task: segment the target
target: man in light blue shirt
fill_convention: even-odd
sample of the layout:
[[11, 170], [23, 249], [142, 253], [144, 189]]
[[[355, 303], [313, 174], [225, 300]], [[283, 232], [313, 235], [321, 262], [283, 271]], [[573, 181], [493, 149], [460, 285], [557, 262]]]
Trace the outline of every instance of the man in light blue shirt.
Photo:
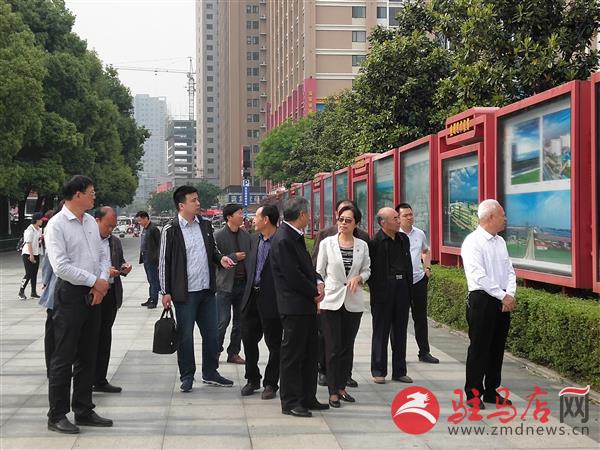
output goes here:
[[[77, 175], [63, 185], [64, 207], [55, 215], [46, 228], [46, 242], [49, 261], [57, 278], [52, 317], [55, 348], [51, 357], [49, 375], [49, 395], [48, 430], [74, 435], [80, 431], [76, 425], [106, 427], [112, 426], [113, 422], [96, 414], [92, 400], [92, 392], [100, 323], [100, 305], [109, 288], [108, 284], [110, 261], [102, 246], [100, 234], [95, 220], [86, 211], [94, 207], [95, 192], [92, 180], [85, 176]], [[74, 410], [76, 426], [65, 416], [70, 410], [69, 402]], [[71, 379], [73, 379], [73, 396], [70, 402]], [[76, 369], [73, 374], [73, 365]]]

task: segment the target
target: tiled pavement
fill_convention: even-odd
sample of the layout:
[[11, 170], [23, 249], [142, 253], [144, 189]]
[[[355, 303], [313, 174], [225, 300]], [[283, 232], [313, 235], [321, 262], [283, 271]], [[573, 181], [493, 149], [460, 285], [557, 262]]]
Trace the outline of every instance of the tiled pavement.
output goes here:
[[[517, 360], [505, 359], [503, 381], [511, 390], [518, 415], [502, 435], [491, 435], [499, 419], [484, 419], [481, 423], [464, 421], [461, 425], [488, 425], [484, 436], [450, 435], [448, 417], [454, 413], [452, 406], [453, 390], [463, 386], [466, 339], [441, 327], [430, 326], [432, 353], [442, 361], [438, 366], [418, 362], [416, 344], [409, 324], [408, 358], [409, 374], [416, 384], [429, 389], [438, 397], [441, 416], [433, 430], [421, 435], [405, 434], [396, 427], [390, 416], [390, 405], [396, 393], [408, 385], [392, 382], [379, 386], [372, 383], [369, 370], [371, 322], [369, 312], [364, 314], [355, 349], [354, 377], [360, 386], [350, 392], [358, 399], [356, 404], [343, 404], [341, 409], [316, 413], [312, 419], [300, 419], [282, 415], [278, 400], [262, 401], [259, 395], [241, 398], [239, 390], [245, 381], [243, 366], [221, 363], [220, 373], [236, 382], [232, 389], [195, 385], [192, 393], [180, 393], [175, 355], [156, 355], [151, 352], [153, 326], [161, 310], [148, 310], [138, 305], [146, 299], [147, 289], [143, 267], [134, 264], [134, 270], [124, 282], [125, 298], [113, 329], [113, 345], [109, 376], [113, 383], [124, 387], [121, 394], [95, 394], [96, 411], [101, 415], [114, 419], [115, 426], [107, 429], [83, 428], [79, 435], [65, 436], [48, 431], [46, 427], [47, 391], [43, 351], [45, 311], [33, 300], [19, 301], [16, 296], [23, 267], [17, 253], [0, 253], [0, 449], [83, 448], [134, 448], [138, 449], [175, 448], [426, 448], [437, 449], [490, 448], [599, 449], [598, 405], [590, 404], [589, 436], [574, 436], [572, 428], [559, 422], [558, 392], [564, 385], [531, 374]], [[549, 392], [542, 400], [547, 401], [552, 414], [547, 425], [563, 426], [564, 435], [519, 436], [520, 419], [535, 384]], [[136, 263], [138, 239], [124, 239], [125, 258]], [[533, 407], [523, 425], [536, 427], [541, 424], [532, 418]], [[321, 401], [327, 400], [326, 388], [319, 387], [318, 396]], [[196, 332], [196, 356], [200, 355], [200, 333]], [[581, 424], [579, 418], [569, 420], [571, 424]]]

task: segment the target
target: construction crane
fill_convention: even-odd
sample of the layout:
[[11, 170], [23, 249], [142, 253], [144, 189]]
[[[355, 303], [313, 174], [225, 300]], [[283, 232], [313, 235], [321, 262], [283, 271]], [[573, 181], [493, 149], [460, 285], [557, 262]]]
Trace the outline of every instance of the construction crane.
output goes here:
[[188, 82], [187, 90], [188, 96], [189, 120], [194, 120], [195, 100], [196, 85], [195, 80], [195, 72], [193, 68], [193, 61], [192, 57], [188, 57], [189, 61], [189, 70], [185, 70], [161, 68], [138, 67], [124, 66], [114, 66], [115, 69], [119, 70], [138, 71], [153, 72], [156, 74], [159, 72], [168, 73], [187, 74]]

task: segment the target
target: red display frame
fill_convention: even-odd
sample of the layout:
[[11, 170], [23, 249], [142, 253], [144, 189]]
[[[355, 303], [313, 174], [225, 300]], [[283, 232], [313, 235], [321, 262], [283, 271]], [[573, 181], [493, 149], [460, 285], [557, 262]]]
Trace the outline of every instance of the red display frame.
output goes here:
[[599, 262], [600, 254], [600, 216], [600, 199], [599, 195], [600, 185], [600, 158], [598, 154], [600, 143], [598, 140], [600, 135], [598, 111], [599, 106], [598, 101], [597, 89], [600, 89], [600, 71], [591, 76], [590, 96], [591, 98], [590, 104], [591, 146], [591, 162], [592, 198], [591, 222], [592, 226], [592, 287], [594, 292], [600, 293], [600, 266]]
[[428, 233], [430, 250], [433, 261], [439, 261], [439, 249], [440, 245], [438, 233], [439, 221], [439, 215], [434, 213], [435, 209], [435, 202], [438, 186], [438, 180], [437, 176], [438, 168], [437, 157], [438, 153], [437, 148], [437, 135], [431, 134], [398, 148], [397, 151], [397, 199], [396, 204], [406, 200], [401, 197], [402, 187], [402, 178], [401, 163], [403, 153], [407, 154], [416, 149], [424, 145], [428, 145], [429, 149], [429, 178], [430, 182], [429, 191], [429, 201], [430, 229], [426, 230]]
[[[571, 276], [547, 273], [530, 269], [515, 269], [517, 276], [524, 279], [553, 284], [565, 287], [590, 289], [592, 284], [592, 266], [589, 260], [591, 254], [592, 236], [592, 208], [585, 194], [592, 190], [591, 175], [591, 152], [587, 151], [590, 147], [590, 110], [591, 106], [590, 83], [586, 81], [573, 81], [501, 108], [496, 113], [496, 134], [499, 129], [500, 120], [529, 108], [541, 105], [563, 96], [570, 95], [571, 107], [571, 213], [572, 235], [572, 271]], [[498, 159], [493, 162], [496, 167], [494, 171], [497, 176], [494, 183], [493, 192], [488, 193], [494, 198], [498, 198], [500, 186], [499, 181]], [[494, 136], [494, 142], [498, 151], [494, 152], [497, 158], [502, 157], [499, 136]]]
[[[322, 224], [321, 229], [325, 229], [325, 219], [328, 213], [330, 215], [332, 225], [335, 224], [335, 178], [333, 172], [323, 173], [322, 182], [322, 187], [321, 210], [322, 210], [321, 219]], [[328, 212], [325, 209], [325, 181], [331, 178], [332, 188], [332, 206], [330, 211]]]
[[393, 205], [390, 206], [393, 208], [400, 202], [398, 189], [399, 181], [399, 165], [397, 148], [382, 153], [373, 155], [371, 159], [370, 180], [368, 183], [368, 197], [371, 211], [368, 218], [369, 222], [369, 234], [372, 236], [375, 232], [375, 222], [374, 217], [377, 212], [375, 209], [375, 163], [380, 160], [391, 157], [393, 166]]
[[495, 114], [498, 108], [478, 108], [468, 110], [446, 119], [446, 128], [437, 134], [437, 155], [435, 159], [437, 168], [436, 179], [437, 181], [435, 207], [437, 218], [437, 240], [439, 247], [438, 255], [440, 264], [449, 266], [461, 264], [460, 255], [460, 247], [444, 245], [443, 240], [443, 165], [445, 160], [474, 153], [477, 153], [478, 165], [478, 201], [493, 197], [495, 193], [496, 168], [495, 159]]
[[[369, 188], [373, 182], [371, 181], [372, 171], [371, 159], [375, 155], [371, 153], [367, 153], [356, 157], [354, 163], [350, 168], [349, 190], [350, 198], [356, 201], [354, 193], [354, 187], [357, 182], [366, 181], [367, 191], [366, 199], [367, 201], [367, 212], [366, 210], [367, 220], [366, 227], [364, 227], [371, 236], [373, 232], [371, 216], [372, 218], [372, 208], [371, 195], [369, 195]], [[366, 212], [361, 211], [364, 217]]]

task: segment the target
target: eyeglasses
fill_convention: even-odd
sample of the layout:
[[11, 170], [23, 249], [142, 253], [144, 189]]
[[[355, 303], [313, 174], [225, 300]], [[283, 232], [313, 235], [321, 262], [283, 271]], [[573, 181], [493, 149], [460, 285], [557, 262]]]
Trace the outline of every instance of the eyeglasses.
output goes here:
[[342, 223], [351, 224], [354, 220], [354, 219], [347, 217], [340, 217], [336, 220], [340, 223]]

